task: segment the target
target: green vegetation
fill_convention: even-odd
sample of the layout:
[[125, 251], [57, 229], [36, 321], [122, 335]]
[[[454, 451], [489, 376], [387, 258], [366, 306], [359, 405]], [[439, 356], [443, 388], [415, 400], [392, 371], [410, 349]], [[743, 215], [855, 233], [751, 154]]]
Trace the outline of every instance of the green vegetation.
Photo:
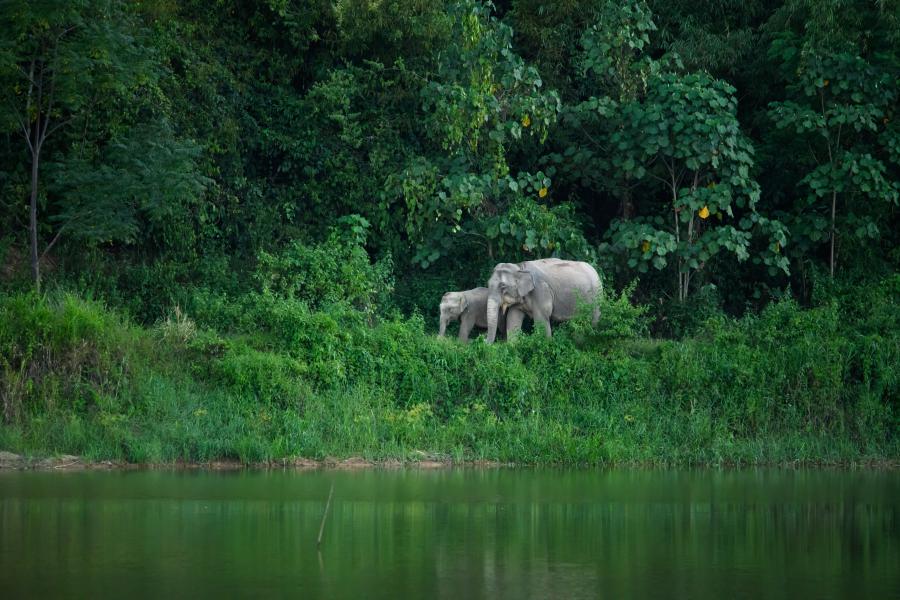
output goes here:
[[148, 329], [136, 327], [100, 306], [69, 295], [40, 298], [30, 293], [6, 297], [0, 305], [4, 411], [13, 424], [2, 429], [1, 446], [35, 452], [53, 449], [97, 458], [152, 462], [230, 458], [253, 462], [284, 458], [362, 455], [372, 459], [436, 456], [455, 460], [484, 459], [523, 462], [765, 463], [787, 461], [866, 461], [898, 456], [897, 415], [893, 403], [900, 393], [900, 320], [894, 307], [900, 298], [900, 277], [867, 291], [867, 302], [844, 306], [836, 302], [805, 310], [786, 300], [738, 320], [717, 316], [704, 321], [693, 336], [677, 341], [656, 341], [640, 335], [646, 318], [624, 295], [604, 302], [601, 324], [592, 329], [586, 316], [559, 328], [553, 339], [528, 334], [507, 345], [462, 344], [427, 334], [421, 317], [384, 319], [371, 326], [361, 311], [344, 302], [311, 312], [303, 302], [262, 292], [234, 301], [206, 296], [198, 299], [196, 322], [179, 311]]
[[[0, 0], [0, 448], [146, 461], [343, 456], [479, 458], [520, 462], [741, 462], [894, 460], [899, 457], [900, 399], [900, 8], [895, 1], [831, 0], [505, 2], [396, 0], [320, 0], [207, 1]], [[435, 339], [438, 301], [444, 292], [484, 285], [493, 264], [550, 256], [590, 261], [603, 276], [608, 292], [598, 328], [579, 318], [558, 328], [550, 341], [531, 335], [493, 347]]]

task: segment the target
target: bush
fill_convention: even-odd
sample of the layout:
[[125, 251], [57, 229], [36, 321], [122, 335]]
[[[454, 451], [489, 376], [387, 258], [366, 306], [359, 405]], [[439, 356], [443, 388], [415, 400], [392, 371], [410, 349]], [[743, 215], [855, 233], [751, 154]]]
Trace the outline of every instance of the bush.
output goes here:
[[[600, 316], [597, 326], [592, 326], [593, 306], [585, 303], [580, 304], [576, 317], [562, 326], [562, 330], [570, 332], [579, 337], [589, 339], [593, 344], [609, 345], [612, 341], [633, 338], [643, 338], [648, 335], [649, 329], [648, 306], [634, 305], [630, 299], [634, 293], [637, 281], [628, 285], [617, 295], [603, 293], [599, 299]], [[559, 331], [560, 326], [556, 325], [555, 331]]]
[[653, 333], [658, 336], [677, 339], [693, 335], [704, 323], [708, 319], [722, 314], [722, 303], [718, 291], [714, 285], [706, 285], [684, 300], [669, 298], [660, 305], [657, 316], [652, 328]]
[[3, 419], [8, 422], [24, 419], [26, 412], [65, 410], [82, 411], [97, 404], [104, 397], [118, 397], [122, 386], [128, 379], [134, 334], [117, 316], [96, 303], [85, 301], [64, 293], [49, 300], [31, 293], [0, 297], [0, 393], [3, 399]]
[[[368, 314], [373, 314], [378, 308], [387, 306], [393, 288], [392, 259], [388, 256], [372, 264], [363, 246], [365, 236], [347, 239], [335, 230], [324, 243], [311, 245], [295, 241], [277, 254], [260, 253], [254, 277], [264, 294], [269, 293], [281, 297], [303, 301], [314, 310], [330, 304], [347, 303]], [[358, 223], [356, 229], [362, 228]]]
[[790, 460], [850, 460], [897, 457], [900, 425], [895, 404], [900, 394], [900, 340], [897, 329], [872, 332], [865, 319], [880, 323], [895, 317], [883, 304], [895, 298], [892, 280], [866, 296], [871, 303], [870, 318], [837, 300], [809, 310], [787, 300], [737, 320], [715, 313], [696, 325], [696, 334], [676, 341], [647, 338], [645, 310], [628, 302], [629, 289], [602, 301], [601, 324], [591, 327], [589, 312], [555, 329], [554, 337], [523, 333], [507, 344], [460, 343], [426, 334], [423, 317], [370, 319], [343, 301], [312, 311], [304, 300], [259, 291], [235, 297], [198, 290], [186, 311], [177, 310], [150, 330], [136, 328], [100, 305], [63, 294], [50, 298], [28, 295], [0, 297], [0, 340], [3, 402], [13, 423], [0, 430], [0, 441], [9, 448], [83, 453], [88, 457], [151, 460], [235, 458], [249, 462], [294, 456], [416, 457], [425, 454], [531, 462], [763, 463]]
[[267, 352], [263, 352], [244, 347], [230, 349], [223, 358], [214, 361], [213, 372], [214, 381], [255, 403], [268, 404], [301, 412], [311, 393], [304, 381], [308, 369], [303, 363], [289, 356]]

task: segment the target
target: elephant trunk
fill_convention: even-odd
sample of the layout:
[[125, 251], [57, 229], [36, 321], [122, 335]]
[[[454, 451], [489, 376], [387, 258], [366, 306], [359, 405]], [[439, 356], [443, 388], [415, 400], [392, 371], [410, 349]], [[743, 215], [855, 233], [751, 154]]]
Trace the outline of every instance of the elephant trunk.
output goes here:
[[447, 324], [447, 318], [443, 313], [440, 318], [439, 333], [439, 337], [444, 337], [445, 335]]
[[486, 343], [493, 343], [496, 337], [499, 311], [500, 307], [499, 297], [494, 295], [488, 297], [486, 314], [487, 318], [487, 326], [488, 324]]

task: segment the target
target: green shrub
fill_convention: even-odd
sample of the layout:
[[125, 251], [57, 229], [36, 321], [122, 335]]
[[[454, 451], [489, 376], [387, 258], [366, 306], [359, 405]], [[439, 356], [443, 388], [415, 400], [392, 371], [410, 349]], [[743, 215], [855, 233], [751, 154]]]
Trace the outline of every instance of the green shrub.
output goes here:
[[524, 462], [705, 464], [895, 458], [899, 452], [896, 398], [900, 396], [900, 337], [897, 329], [874, 331], [874, 323], [891, 322], [895, 283], [891, 279], [868, 294], [872, 318], [847, 303], [857, 302], [844, 296], [808, 310], [788, 299], [737, 320], [717, 313], [695, 324], [695, 335], [676, 340], [654, 340], [646, 336], [645, 308], [631, 306], [626, 291], [603, 301], [600, 325], [592, 327], [589, 312], [557, 327], [552, 338], [524, 333], [508, 344], [461, 343], [427, 334], [422, 316], [371, 319], [343, 301], [312, 311], [304, 300], [262, 292], [231, 297], [199, 289], [189, 303], [149, 329], [136, 328], [98, 304], [69, 296], [0, 296], [0, 392], [11, 423], [0, 429], [0, 443], [13, 450], [75, 452], [89, 457], [144, 461], [238, 459], [249, 463], [295, 456], [323, 457], [359, 454], [371, 458], [416, 458], [425, 455]]
[[308, 367], [299, 361], [288, 356], [267, 352], [262, 352], [249, 348], [235, 348], [228, 351], [224, 357], [214, 361], [213, 377], [225, 387], [254, 402], [270, 404], [302, 412], [304, 405], [308, 401], [310, 392], [305, 382]]
[[264, 294], [269, 293], [281, 297], [304, 301], [310, 308], [315, 309], [331, 304], [345, 302], [369, 314], [388, 304], [393, 287], [392, 262], [389, 256], [373, 264], [359, 239], [347, 240], [337, 233], [333, 233], [325, 242], [318, 244], [307, 244], [295, 241], [277, 253], [260, 252], [254, 277]]
[[96, 404], [98, 398], [105, 395], [118, 396], [127, 381], [130, 369], [129, 354], [133, 352], [134, 332], [113, 314], [96, 303], [85, 301], [66, 293], [48, 300], [30, 293], [0, 297], [0, 393], [3, 399], [3, 419], [8, 422], [23, 418], [25, 412], [64, 410], [82, 411]]
[[714, 285], [707, 285], [688, 296], [684, 301], [673, 298], [666, 299], [657, 310], [656, 320], [653, 324], [653, 333], [658, 336], [677, 339], [692, 335], [701, 327], [706, 320], [722, 314], [722, 305], [720, 295]]

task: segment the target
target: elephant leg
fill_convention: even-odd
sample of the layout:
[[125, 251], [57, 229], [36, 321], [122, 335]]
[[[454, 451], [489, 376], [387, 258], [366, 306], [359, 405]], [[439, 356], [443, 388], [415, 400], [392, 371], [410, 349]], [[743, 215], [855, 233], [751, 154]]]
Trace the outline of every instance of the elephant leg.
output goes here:
[[550, 320], [553, 309], [553, 304], [550, 295], [546, 294], [543, 298], [536, 298], [536, 302], [530, 306], [532, 318], [536, 329], [539, 323], [543, 325], [546, 337], [550, 338], [552, 334]]
[[552, 336], [552, 331], [550, 321], [551, 320], [547, 319], [543, 321], [543, 323], [546, 337], [548, 337], [548, 338]]
[[598, 324], [600, 316], [600, 310], [599, 306], [595, 305], [593, 309], [592, 320], [592, 325], [595, 326]]
[[473, 327], [475, 322], [475, 318], [468, 318], [468, 314], [461, 319], [459, 333], [458, 337], [461, 342], [467, 343], [468, 341], [469, 335]]
[[512, 336], [517, 333], [521, 329], [525, 314], [523, 311], [517, 308], [511, 308], [507, 310], [506, 317], [506, 334], [507, 340], [511, 340]]

